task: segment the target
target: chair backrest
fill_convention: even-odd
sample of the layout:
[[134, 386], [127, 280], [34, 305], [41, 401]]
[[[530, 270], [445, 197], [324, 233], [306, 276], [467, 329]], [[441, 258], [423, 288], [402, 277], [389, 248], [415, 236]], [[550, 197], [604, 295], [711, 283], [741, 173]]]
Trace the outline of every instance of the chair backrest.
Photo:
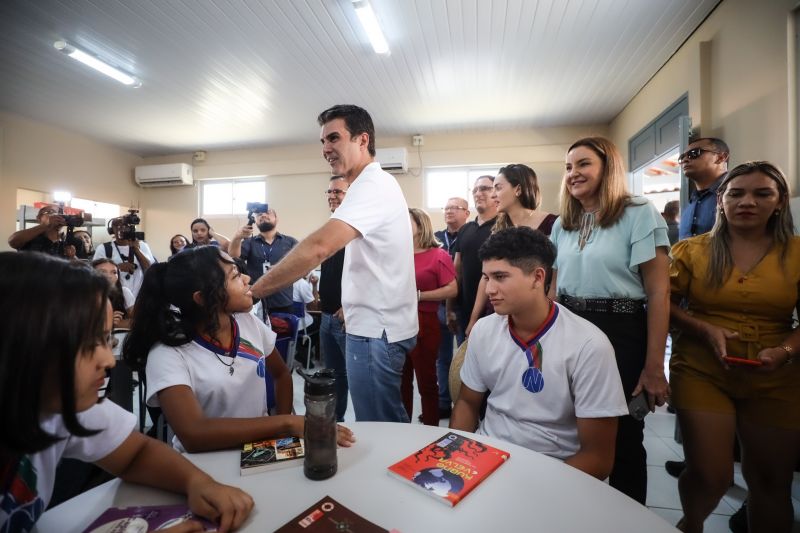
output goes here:
[[304, 318], [305, 314], [305, 303], [301, 301], [292, 301], [292, 314], [300, 318]]
[[299, 317], [294, 314], [286, 313], [276, 312], [269, 315], [280, 318], [286, 321], [289, 325], [290, 329], [290, 333], [288, 336], [280, 337], [279, 340], [284, 338], [289, 339], [292, 341], [296, 341], [298, 336], [299, 324], [300, 317]]
[[289, 324], [290, 330], [290, 335], [276, 338], [276, 347], [287, 365], [291, 370], [294, 360], [294, 354], [298, 336], [299, 317], [293, 314], [276, 312], [271, 315], [283, 319]]

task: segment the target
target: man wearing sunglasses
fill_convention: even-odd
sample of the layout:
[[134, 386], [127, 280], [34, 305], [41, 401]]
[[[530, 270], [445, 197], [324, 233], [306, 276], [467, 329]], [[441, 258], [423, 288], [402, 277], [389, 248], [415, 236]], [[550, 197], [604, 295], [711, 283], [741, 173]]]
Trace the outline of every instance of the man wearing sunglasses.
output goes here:
[[691, 142], [686, 152], [679, 156], [679, 161], [686, 177], [694, 183], [696, 190], [691, 192], [689, 196], [689, 202], [681, 214], [679, 233], [680, 240], [708, 232], [713, 227], [716, 213], [716, 191], [727, 171], [730, 150], [727, 144], [721, 139], [709, 137], [697, 139]]

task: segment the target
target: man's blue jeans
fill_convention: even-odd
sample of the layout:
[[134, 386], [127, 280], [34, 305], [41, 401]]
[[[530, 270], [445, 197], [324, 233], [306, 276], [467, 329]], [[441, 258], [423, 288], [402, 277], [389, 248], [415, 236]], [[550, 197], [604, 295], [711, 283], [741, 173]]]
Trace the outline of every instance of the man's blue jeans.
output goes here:
[[346, 333], [346, 365], [350, 392], [357, 421], [409, 422], [409, 418], [402, 403], [401, 396], [401, 380], [407, 353], [412, 350], [416, 343], [416, 337], [389, 343], [384, 332], [381, 338], [371, 338]]
[[342, 322], [334, 315], [327, 313], [322, 313], [319, 334], [321, 351], [325, 367], [334, 370], [336, 382], [336, 392], [337, 396], [336, 411], [337, 421], [343, 422], [348, 402], [348, 382], [345, 355], [346, 334], [342, 328]]

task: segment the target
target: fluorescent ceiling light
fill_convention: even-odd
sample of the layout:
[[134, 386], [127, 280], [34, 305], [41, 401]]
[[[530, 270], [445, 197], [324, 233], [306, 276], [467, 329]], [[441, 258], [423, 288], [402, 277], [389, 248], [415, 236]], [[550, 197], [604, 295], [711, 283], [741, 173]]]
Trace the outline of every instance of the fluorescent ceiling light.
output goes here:
[[53, 46], [58, 50], [72, 58], [108, 76], [125, 85], [136, 88], [141, 86], [141, 82], [136, 78], [102, 61], [96, 57], [85, 52], [63, 41], [56, 41]]
[[353, 4], [361, 24], [369, 38], [375, 53], [380, 54], [387, 54], [391, 53], [374, 12], [368, 0], [353, 0]]

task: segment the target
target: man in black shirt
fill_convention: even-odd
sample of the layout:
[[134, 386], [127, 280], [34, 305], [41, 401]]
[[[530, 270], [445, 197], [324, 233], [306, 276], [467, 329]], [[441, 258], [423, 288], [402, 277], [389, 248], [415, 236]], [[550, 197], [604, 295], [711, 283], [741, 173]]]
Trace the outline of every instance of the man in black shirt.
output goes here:
[[[343, 422], [348, 402], [348, 386], [345, 355], [345, 327], [341, 302], [341, 286], [345, 249], [343, 248], [322, 263], [319, 293], [321, 316], [319, 335], [322, 356], [326, 368], [334, 369], [337, 399], [336, 412], [337, 421]], [[330, 180], [326, 193], [328, 205], [332, 214], [339, 206], [346, 195], [349, 184], [343, 176], [333, 176]]]
[[19, 251], [35, 251], [53, 255], [60, 255], [61, 249], [60, 229], [65, 225], [64, 218], [59, 215], [56, 207], [48, 205], [40, 209], [36, 218], [38, 225], [34, 227], [17, 231], [9, 237], [8, 242], [11, 247]]
[[477, 178], [472, 192], [476, 210], [478, 214], [475, 220], [467, 223], [460, 229], [458, 239], [455, 245], [454, 263], [459, 286], [458, 303], [453, 299], [448, 300], [448, 323], [452, 328], [457, 325], [462, 331], [466, 330], [476, 298], [479, 283], [482, 276], [482, 263], [478, 257], [478, 249], [489, 236], [494, 225], [497, 214], [497, 204], [491, 199], [494, 177], [489, 175], [485, 175]]

